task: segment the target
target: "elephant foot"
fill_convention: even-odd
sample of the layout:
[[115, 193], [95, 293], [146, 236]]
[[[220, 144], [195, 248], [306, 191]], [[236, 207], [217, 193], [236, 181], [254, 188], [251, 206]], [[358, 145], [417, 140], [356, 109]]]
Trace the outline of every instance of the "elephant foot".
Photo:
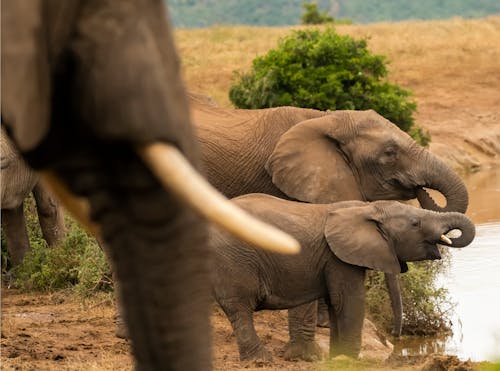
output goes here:
[[316, 325], [318, 326], [316, 327], [330, 328], [330, 322], [328, 310], [322, 311], [324, 310], [318, 310], [317, 321]]
[[240, 360], [246, 363], [250, 363], [256, 366], [264, 366], [270, 364], [272, 361], [272, 354], [261, 345], [258, 349], [252, 352], [248, 352], [240, 353]]
[[395, 327], [393, 330], [392, 328], [391, 334], [394, 338], [398, 338], [400, 337], [402, 332], [400, 328], [396, 329]]
[[118, 316], [116, 320], [116, 323], [115, 336], [122, 339], [129, 339], [129, 335], [128, 330], [121, 316]]
[[285, 347], [284, 356], [285, 360], [290, 361], [304, 360], [309, 362], [318, 361], [322, 359], [323, 353], [321, 349], [318, 344], [314, 341], [305, 341], [301, 342], [289, 342]]

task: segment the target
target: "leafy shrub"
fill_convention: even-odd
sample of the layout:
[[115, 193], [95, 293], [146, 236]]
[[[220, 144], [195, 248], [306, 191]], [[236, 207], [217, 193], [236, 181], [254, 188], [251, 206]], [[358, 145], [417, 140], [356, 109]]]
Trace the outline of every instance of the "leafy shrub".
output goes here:
[[33, 198], [26, 199], [25, 212], [28, 231], [30, 238], [31, 251], [25, 257], [22, 263], [11, 271], [11, 275], [15, 286], [26, 290], [49, 291], [57, 289], [72, 288], [78, 295], [87, 296], [98, 290], [107, 290], [111, 287], [110, 270], [102, 250], [94, 238], [85, 232], [78, 224], [66, 216], [67, 235], [58, 247], [49, 248], [44, 240], [39, 226]]
[[301, 17], [302, 24], [317, 24], [332, 23], [334, 22], [334, 18], [328, 15], [328, 11], [319, 12], [317, 3], [303, 3], [302, 6], [304, 8], [304, 12]]
[[[408, 263], [409, 271], [399, 276], [401, 285], [403, 305], [403, 334], [410, 335], [433, 335], [449, 331], [452, 312], [454, 307], [446, 288], [437, 287], [436, 280], [438, 273], [442, 270], [443, 264], [447, 264], [447, 254], [443, 251], [444, 262], [424, 262]], [[384, 274], [380, 272], [370, 272], [367, 281], [367, 310], [373, 321], [389, 332], [393, 324], [393, 318], [387, 314], [392, 313], [389, 296], [386, 288]]]
[[9, 268], [9, 256], [7, 251], [6, 242], [3, 230], [4, 229], [0, 230], [0, 242], [1, 240], [0, 249], [1, 268], [1, 272], [2, 276], [7, 273], [7, 272]]
[[229, 97], [234, 105], [241, 108], [261, 108], [282, 106], [286, 105], [325, 110], [355, 109], [360, 110], [373, 109], [422, 142], [430, 140], [428, 134], [414, 128], [413, 114], [416, 110], [416, 104], [411, 98], [410, 92], [385, 80], [387, 73], [385, 56], [371, 54], [367, 48], [367, 41], [363, 39], [357, 40], [349, 36], [337, 34], [333, 28], [329, 28], [322, 32], [315, 30], [294, 31], [291, 36], [280, 40], [278, 48], [270, 50], [266, 55], [254, 59], [251, 71], [247, 73], [236, 73], [236, 80], [230, 88]]

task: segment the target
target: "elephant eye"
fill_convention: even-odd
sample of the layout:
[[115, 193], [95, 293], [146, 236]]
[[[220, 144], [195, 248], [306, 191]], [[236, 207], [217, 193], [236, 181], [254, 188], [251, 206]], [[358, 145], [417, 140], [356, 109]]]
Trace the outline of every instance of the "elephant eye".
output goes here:
[[396, 155], [396, 150], [395, 148], [391, 146], [391, 147], [386, 148], [384, 151], [384, 155], [388, 157], [395, 157]]
[[395, 147], [391, 146], [386, 148], [385, 148], [382, 153], [380, 159], [381, 164], [385, 165], [390, 164], [388, 165], [392, 164], [396, 161], [397, 157], [397, 152]]
[[421, 224], [419, 219], [415, 218], [411, 218], [410, 221], [412, 227], [419, 227], [420, 225]]

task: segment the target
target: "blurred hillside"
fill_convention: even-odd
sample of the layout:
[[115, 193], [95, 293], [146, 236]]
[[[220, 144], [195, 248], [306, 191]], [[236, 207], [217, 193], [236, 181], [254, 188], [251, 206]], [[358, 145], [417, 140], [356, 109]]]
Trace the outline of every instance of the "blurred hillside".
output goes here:
[[[457, 16], [465, 18], [475, 18], [493, 14], [500, 14], [500, 0], [361, 0], [315, 0], [320, 10], [326, 10], [337, 19], [349, 19], [356, 23], [365, 23], [414, 19], [443, 19]], [[195, 28], [204, 27], [216, 24], [239, 24], [269, 26], [292, 25], [300, 23], [300, 17], [303, 11], [302, 5], [306, 0], [167, 0], [175, 26], [183, 28]]]

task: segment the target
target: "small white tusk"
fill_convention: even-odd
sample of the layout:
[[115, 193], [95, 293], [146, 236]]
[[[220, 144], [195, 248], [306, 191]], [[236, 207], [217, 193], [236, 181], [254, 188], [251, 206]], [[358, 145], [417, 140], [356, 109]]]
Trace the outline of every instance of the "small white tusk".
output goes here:
[[40, 173], [42, 181], [48, 190], [57, 198], [70, 214], [87, 229], [88, 232], [92, 233], [95, 237], [100, 238], [100, 227], [90, 219], [90, 206], [85, 198], [74, 195], [54, 173], [50, 171], [42, 171]]
[[208, 220], [213, 222], [242, 240], [258, 247], [272, 251], [287, 254], [294, 254], [300, 252], [300, 245], [293, 237], [274, 227], [257, 219], [232, 203], [208, 183], [190, 164], [176, 147], [162, 143], [155, 143], [138, 148], [138, 153], [151, 170], [168, 190], [173, 192]]
[[448, 244], [448, 245], [452, 245], [452, 240], [446, 236], [445, 235], [441, 235], [440, 238], [440, 240]]

